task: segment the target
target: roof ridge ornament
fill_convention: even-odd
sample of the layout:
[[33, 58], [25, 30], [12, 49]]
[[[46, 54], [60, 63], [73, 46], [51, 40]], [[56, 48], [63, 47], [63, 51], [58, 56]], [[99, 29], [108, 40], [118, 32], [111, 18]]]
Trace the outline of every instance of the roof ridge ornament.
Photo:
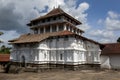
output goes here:
[[60, 9], [61, 8], [59, 4], [58, 7], [53, 6], [53, 9], [59, 8]]
[[59, 4], [58, 7], [59, 8], [61, 8]]
[[55, 6], [52, 8], [55, 9]]

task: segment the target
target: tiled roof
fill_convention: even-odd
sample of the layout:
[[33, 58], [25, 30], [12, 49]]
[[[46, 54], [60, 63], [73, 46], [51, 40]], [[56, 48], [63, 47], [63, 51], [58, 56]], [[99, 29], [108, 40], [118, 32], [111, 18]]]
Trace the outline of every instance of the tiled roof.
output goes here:
[[72, 32], [65, 30], [67, 31], [62, 31], [49, 33], [37, 34], [27, 34], [21, 35], [18, 39], [14, 39], [9, 41], [11, 43], [28, 43], [37, 42], [41, 42], [41, 41], [51, 37], [58, 36], [62, 36], [71, 35], [75, 35], [84, 40], [92, 42], [96, 44], [101, 44], [95, 41], [82, 36], [76, 34]]
[[70, 18], [74, 20], [79, 24], [81, 24], [81, 22], [77, 20], [65, 12], [60, 8], [54, 8], [54, 9], [45, 15], [43, 16], [41, 16], [37, 18], [32, 20], [33, 21], [35, 21], [43, 19], [54, 16], [64, 15], [69, 17]]
[[10, 61], [10, 55], [8, 54], [0, 54], [0, 62], [3, 62]]
[[59, 36], [68, 35], [75, 34], [69, 31], [60, 31], [58, 32], [47, 33], [39, 34], [26, 34], [22, 35], [17, 39], [11, 40], [8, 42], [15, 43], [28, 43], [35, 42], [39, 42], [50, 37], [55, 36]]
[[104, 49], [103, 49], [101, 54], [104, 55], [113, 55], [120, 54], [120, 43], [111, 43], [107, 44], [103, 44], [105, 45]]
[[66, 13], [60, 8], [56, 8], [54, 9], [45, 15], [48, 16], [59, 14]]

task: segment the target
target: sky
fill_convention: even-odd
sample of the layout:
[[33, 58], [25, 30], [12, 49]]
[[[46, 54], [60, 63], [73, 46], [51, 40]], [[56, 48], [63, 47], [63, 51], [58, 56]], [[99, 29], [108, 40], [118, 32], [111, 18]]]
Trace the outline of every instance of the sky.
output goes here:
[[10, 40], [14, 38], [18, 38], [21, 34], [29, 33], [29, 27], [25, 25], [30, 22], [29, 21], [45, 14], [50, 11], [55, 7], [57, 7], [59, 6], [66, 12], [77, 19], [81, 22], [82, 22], [82, 25], [76, 26], [79, 28], [85, 31], [86, 32], [82, 35], [86, 37], [94, 40], [101, 43], [115, 43], [118, 38], [119, 36], [120, 38], [120, 8], [119, 6], [120, 0], [0, 0], [0, 31], [4, 32], [4, 35], [0, 36], [0, 39], [4, 41], [4, 45], [8, 43], [8, 40]]

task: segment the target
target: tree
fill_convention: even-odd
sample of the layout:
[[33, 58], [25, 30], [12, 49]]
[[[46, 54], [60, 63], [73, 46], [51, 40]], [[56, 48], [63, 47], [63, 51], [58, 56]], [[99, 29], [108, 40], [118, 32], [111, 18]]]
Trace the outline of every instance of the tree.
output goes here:
[[4, 32], [0, 32], [0, 35], [4, 34], [2, 33]]
[[0, 48], [0, 54], [9, 54], [10, 53], [10, 49], [12, 48], [9, 48], [4, 45], [3, 44]]
[[[3, 35], [3, 32], [0, 32], [0, 36]], [[0, 40], [0, 43], [4, 42]]]
[[120, 43], [120, 36], [117, 40], [118, 43]]

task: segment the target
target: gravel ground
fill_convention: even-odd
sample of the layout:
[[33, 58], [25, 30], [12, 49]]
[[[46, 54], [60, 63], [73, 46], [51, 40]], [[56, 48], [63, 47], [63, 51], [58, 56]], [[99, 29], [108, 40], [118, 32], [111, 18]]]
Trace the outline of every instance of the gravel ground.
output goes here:
[[80, 71], [54, 71], [44, 72], [36, 73], [28, 72], [16, 74], [10, 74], [12, 73], [6, 74], [8, 73], [3, 73], [1, 70], [0, 75], [0, 80], [120, 80], [120, 71], [111, 71], [113, 70], [99, 71], [87, 70], [84, 70]]

